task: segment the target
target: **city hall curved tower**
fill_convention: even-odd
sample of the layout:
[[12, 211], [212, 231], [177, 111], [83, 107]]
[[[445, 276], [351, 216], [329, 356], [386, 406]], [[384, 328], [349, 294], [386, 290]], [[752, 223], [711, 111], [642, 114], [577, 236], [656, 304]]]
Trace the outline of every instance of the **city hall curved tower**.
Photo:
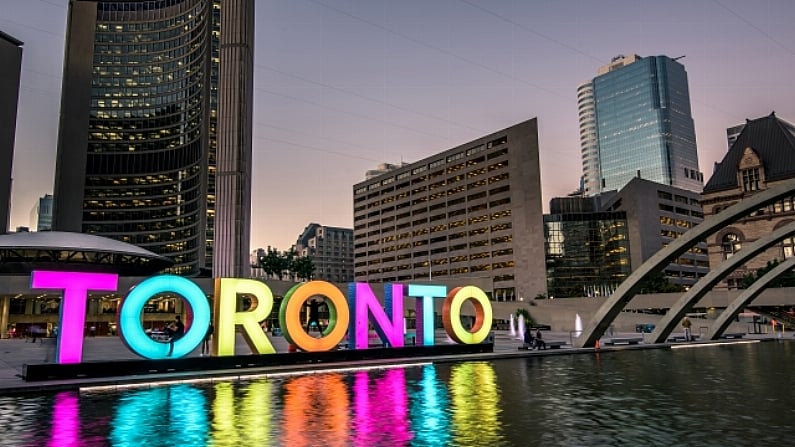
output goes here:
[[131, 243], [174, 260], [173, 273], [194, 275], [221, 265], [234, 270], [247, 263], [250, 211], [251, 110], [253, 83], [254, 0], [201, 0], [117, 1], [71, 0], [69, 7], [54, 197], [54, 229], [96, 234]]

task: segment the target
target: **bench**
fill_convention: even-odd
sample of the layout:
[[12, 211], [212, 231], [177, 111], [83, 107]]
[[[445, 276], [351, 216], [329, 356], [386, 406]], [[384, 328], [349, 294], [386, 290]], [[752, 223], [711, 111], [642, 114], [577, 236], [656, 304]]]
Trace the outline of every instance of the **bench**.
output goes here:
[[[544, 341], [544, 347], [539, 349], [558, 349], [567, 344], [565, 341]], [[530, 350], [535, 349], [527, 343], [523, 343], [522, 345], [517, 348], [520, 350]]]
[[[673, 336], [668, 339], [669, 342], [683, 342], [687, 341], [684, 335], [675, 335], [677, 336]], [[692, 335], [691, 337], [691, 341], [695, 341], [700, 337], [697, 335]]]
[[612, 338], [610, 341], [605, 343], [607, 345], [632, 345], [641, 343], [644, 340], [641, 338]]
[[726, 333], [722, 335], [721, 334], [721, 338], [726, 339], [736, 339], [744, 337], [745, 334], [743, 333]]

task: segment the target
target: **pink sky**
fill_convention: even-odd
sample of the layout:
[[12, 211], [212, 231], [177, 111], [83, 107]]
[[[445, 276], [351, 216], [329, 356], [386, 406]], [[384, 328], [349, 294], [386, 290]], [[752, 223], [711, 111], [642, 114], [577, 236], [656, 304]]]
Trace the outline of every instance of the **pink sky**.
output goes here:
[[[672, 0], [664, 2], [645, 0], [556, 1], [468, 0], [257, 0], [252, 231], [251, 248], [271, 246], [287, 250], [309, 222], [352, 228], [352, 184], [364, 180], [364, 172], [383, 162], [414, 161], [533, 117], [539, 117], [544, 202], [577, 189], [581, 168], [575, 86], [596, 75], [596, 69], [617, 54], [681, 56], [688, 73], [701, 169], [707, 179], [726, 150], [725, 128], [775, 111], [779, 117], [795, 122], [795, 4], [788, 0]], [[15, 151], [11, 227], [29, 225], [29, 214], [38, 197], [51, 192], [54, 173], [67, 0], [3, 0], [0, 29], [25, 43]]]

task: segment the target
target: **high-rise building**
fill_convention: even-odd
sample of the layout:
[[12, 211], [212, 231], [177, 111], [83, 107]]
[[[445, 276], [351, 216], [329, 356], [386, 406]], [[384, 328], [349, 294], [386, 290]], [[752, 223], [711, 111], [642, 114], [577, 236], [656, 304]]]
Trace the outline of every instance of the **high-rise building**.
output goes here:
[[174, 260], [171, 272], [189, 275], [212, 273], [217, 276], [246, 276], [249, 268], [250, 175], [253, 79], [254, 0], [121, 0], [117, 1], [71, 0], [69, 4], [53, 212], [53, 229], [97, 234], [134, 244]]
[[636, 177], [697, 192], [703, 188], [703, 175], [699, 170], [694, 126], [691, 114], [687, 76], [684, 66], [675, 59], [664, 56], [622, 56], [615, 57], [609, 64], [599, 68], [597, 77], [580, 85], [577, 92], [579, 113], [584, 192], [586, 196], [623, 188], [632, 178]]
[[546, 292], [544, 253], [544, 233], [541, 197], [537, 119], [532, 119], [353, 185], [355, 281], [406, 282], [416, 280], [460, 283], [468, 278], [479, 278], [489, 283], [492, 299], [510, 301], [529, 299]]
[[378, 176], [395, 170], [408, 164], [401, 161], [401, 164], [382, 163], [378, 165], [376, 169], [366, 171], [365, 178], [366, 180], [372, 179]]
[[0, 31], [0, 78], [0, 131], [0, 234], [7, 233], [10, 227], [10, 202], [12, 182], [12, 170], [20, 80], [22, 51], [22, 42]]
[[354, 256], [353, 245], [353, 229], [347, 228], [325, 226], [315, 223], [310, 223], [304, 230], [297, 240], [295, 247], [298, 256], [311, 258], [314, 268], [314, 279], [341, 283], [353, 281], [353, 260]]
[[32, 227], [36, 231], [50, 231], [52, 228], [52, 208], [53, 196], [50, 194], [46, 194], [38, 199], [31, 210], [29, 224], [31, 229]]

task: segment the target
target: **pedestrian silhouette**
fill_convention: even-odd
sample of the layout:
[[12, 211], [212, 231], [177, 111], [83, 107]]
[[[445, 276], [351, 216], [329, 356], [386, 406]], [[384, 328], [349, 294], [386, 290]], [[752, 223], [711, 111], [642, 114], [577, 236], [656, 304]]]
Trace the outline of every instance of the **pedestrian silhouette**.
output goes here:
[[312, 323], [314, 322], [321, 333], [323, 332], [323, 328], [320, 321], [319, 316], [319, 309], [321, 305], [320, 301], [316, 299], [312, 299], [308, 304], [309, 310], [309, 318], [307, 322], [306, 331], [309, 332], [311, 328]]

